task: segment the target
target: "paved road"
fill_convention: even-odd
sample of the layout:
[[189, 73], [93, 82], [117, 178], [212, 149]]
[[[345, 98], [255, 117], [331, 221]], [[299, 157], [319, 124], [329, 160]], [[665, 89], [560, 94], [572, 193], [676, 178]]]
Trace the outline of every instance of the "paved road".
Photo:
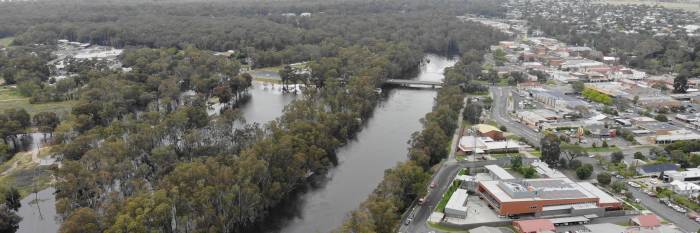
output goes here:
[[512, 92], [511, 87], [506, 87], [492, 86], [490, 89], [491, 96], [493, 100], [493, 104], [491, 112], [491, 119], [496, 121], [500, 125], [506, 126], [507, 130], [517, 135], [523, 136], [527, 140], [532, 144], [536, 146], [540, 146], [540, 137], [539, 133], [520, 123], [514, 120], [509, 116], [507, 107], [508, 103], [508, 96], [510, 96]]
[[[446, 161], [432, 179], [437, 183], [437, 186], [429, 192], [424, 204], [409, 207], [410, 213], [406, 214], [406, 216], [414, 216], [412, 223], [405, 225], [406, 218], [402, 219], [402, 224], [398, 232], [405, 232], [403, 233], [414, 232], [423, 233], [425, 232], [436, 231], [427, 227], [427, 221], [434, 208], [441, 199], [444, 192], [446, 192], [452, 180], [457, 174], [461, 168], [478, 168], [487, 165], [499, 165], [504, 166], [510, 163], [510, 159], [506, 158], [498, 160], [472, 161]], [[529, 163], [528, 158], [523, 158], [525, 159], [524, 163]]]
[[686, 215], [682, 214], [659, 202], [658, 198], [651, 197], [642, 192], [638, 189], [628, 186], [628, 189], [632, 194], [635, 198], [640, 199], [642, 205], [656, 214], [661, 217], [667, 220], [672, 222], [682, 229], [687, 232], [697, 232], [700, 228], [700, 224], [688, 218]]
[[[409, 213], [405, 214], [401, 221], [401, 225], [399, 228], [399, 232], [430, 232], [426, 225], [426, 222], [432, 212], [433, 207], [440, 201], [442, 193], [444, 193], [448, 188], [449, 181], [459, 172], [460, 166], [455, 157], [463, 119], [462, 111], [465, 109], [463, 107], [460, 111], [457, 122], [459, 127], [454, 133], [452, 139], [449, 153], [446, 161], [441, 166], [437, 173], [432, 177], [432, 181], [438, 184], [434, 189], [428, 191], [425, 203], [418, 206], [415, 205], [408, 207]], [[414, 220], [409, 224], [405, 224], [408, 217]]]

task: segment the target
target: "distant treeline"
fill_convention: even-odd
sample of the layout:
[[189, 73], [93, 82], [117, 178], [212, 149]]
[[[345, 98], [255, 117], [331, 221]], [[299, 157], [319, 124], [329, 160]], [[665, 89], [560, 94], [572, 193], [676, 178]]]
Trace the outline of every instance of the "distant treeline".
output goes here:
[[[499, 14], [497, 2], [483, 0], [473, 1], [462, 0], [406, 1], [393, 0], [383, 1], [293, 1], [253, 3], [231, 2], [218, 2], [202, 3], [188, 2], [178, 3], [169, 2], [125, 3], [81, 1], [58, 1], [30, 3], [9, 3], [0, 8], [0, 36], [16, 36], [14, 43], [20, 45], [39, 43], [55, 43], [56, 38], [119, 47], [136, 46], [185, 48], [188, 44], [198, 48], [217, 51], [238, 50], [253, 58], [256, 66], [271, 66], [320, 58], [327, 55], [323, 53], [326, 47], [338, 43], [324, 44], [323, 41], [339, 41], [345, 45], [374, 43], [377, 39], [396, 42], [404, 41], [420, 47], [422, 51], [443, 54], [449, 53], [458, 54], [462, 52], [459, 48], [468, 46], [460, 38], [478, 29], [471, 25], [460, 23], [453, 17], [470, 12], [489, 14]], [[312, 13], [310, 17], [289, 17], [282, 14], [293, 13], [298, 15], [303, 12]], [[481, 43], [485, 40], [477, 40], [469, 43]], [[484, 38], [491, 36], [487, 30]]]

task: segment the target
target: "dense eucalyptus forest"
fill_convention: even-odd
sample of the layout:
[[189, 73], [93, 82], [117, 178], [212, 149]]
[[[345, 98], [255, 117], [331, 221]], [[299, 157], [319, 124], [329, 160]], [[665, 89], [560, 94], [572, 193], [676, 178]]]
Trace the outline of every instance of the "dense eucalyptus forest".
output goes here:
[[[311, 175], [324, 173], [336, 160], [335, 151], [355, 136], [380, 100], [376, 90], [386, 78], [408, 78], [423, 61], [424, 53], [461, 55], [460, 63], [446, 72], [447, 87], [439, 91], [434, 110], [423, 119], [425, 129], [412, 137], [408, 162], [388, 171], [385, 179], [363, 207], [351, 215], [349, 222], [363, 222], [367, 230], [360, 230], [349, 223], [341, 229], [354, 232], [389, 232], [410, 200], [422, 194], [420, 189], [429, 177], [429, 168], [446, 155], [446, 144], [456, 127], [456, 121], [465, 92], [483, 92], [486, 88], [478, 83], [482, 53], [492, 44], [506, 37], [502, 33], [483, 25], [458, 21], [455, 16], [471, 13], [489, 14], [496, 2], [485, 0], [288, 1], [192, 2], [158, 1], [149, 2], [67, 1], [0, 3], [0, 36], [14, 36], [14, 45], [0, 52], [0, 74], [6, 84], [13, 84], [35, 102], [75, 100], [71, 112], [50, 127], [54, 153], [60, 157], [63, 166], [54, 168], [57, 213], [62, 221], [61, 232], [245, 232], [267, 216], [269, 210], [281, 202]], [[281, 117], [265, 125], [246, 124], [236, 106], [251, 86], [252, 76], [240, 71], [241, 66], [265, 67], [307, 61], [311, 73], [293, 80], [305, 84], [300, 97], [286, 107]], [[49, 85], [48, 53], [59, 38], [126, 49], [118, 59], [129, 71], [108, 68], [98, 60], [75, 63], [69, 68], [78, 75]], [[46, 128], [43, 116], [31, 122], [27, 113], [17, 110], [0, 115], [13, 124], [0, 124], [1, 145], [7, 147], [16, 135], [29, 131], [32, 126]], [[220, 115], [208, 116], [205, 103], [215, 98], [228, 106]], [[212, 51], [236, 50], [232, 57], [214, 56]], [[380, 208], [392, 216], [385, 219], [374, 212]]]

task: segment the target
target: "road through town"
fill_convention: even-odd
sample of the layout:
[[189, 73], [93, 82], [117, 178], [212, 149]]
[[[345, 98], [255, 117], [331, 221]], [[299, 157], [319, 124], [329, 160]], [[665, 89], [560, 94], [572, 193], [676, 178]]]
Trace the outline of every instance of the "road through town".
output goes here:
[[652, 211], [659, 216], [675, 224], [682, 229], [687, 232], [697, 232], [700, 228], [700, 224], [690, 219], [685, 215], [675, 211], [669, 207], [660, 202], [657, 198], [649, 196], [638, 189], [632, 187], [628, 185], [628, 189], [636, 199], [639, 199], [641, 204], [645, 207]]
[[508, 131], [521, 136], [525, 138], [529, 142], [533, 145], [539, 146], [540, 142], [540, 137], [539, 133], [516, 121], [511, 118], [508, 113], [508, 98], [511, 93], [511, 87], [492, 86], [490, 89], [491, 97], [493, 100], [493, 104], [491, 112], [491, 119], [497, 122], [498, 124], [506, 127]]

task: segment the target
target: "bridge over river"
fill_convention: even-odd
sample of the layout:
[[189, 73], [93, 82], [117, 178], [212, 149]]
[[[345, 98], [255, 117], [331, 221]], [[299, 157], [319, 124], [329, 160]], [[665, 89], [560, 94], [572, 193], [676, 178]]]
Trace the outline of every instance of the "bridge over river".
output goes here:
[[418, 85], [422, 86], [426, 86], [434, 88], [438, 87], [442, 87], [443, 83], [440, 81], [434, 81], [418, 80], [398, 79], [388, 79], [384, 81], [385, 86], [386, 85], [390, 85], [409, 86]]

